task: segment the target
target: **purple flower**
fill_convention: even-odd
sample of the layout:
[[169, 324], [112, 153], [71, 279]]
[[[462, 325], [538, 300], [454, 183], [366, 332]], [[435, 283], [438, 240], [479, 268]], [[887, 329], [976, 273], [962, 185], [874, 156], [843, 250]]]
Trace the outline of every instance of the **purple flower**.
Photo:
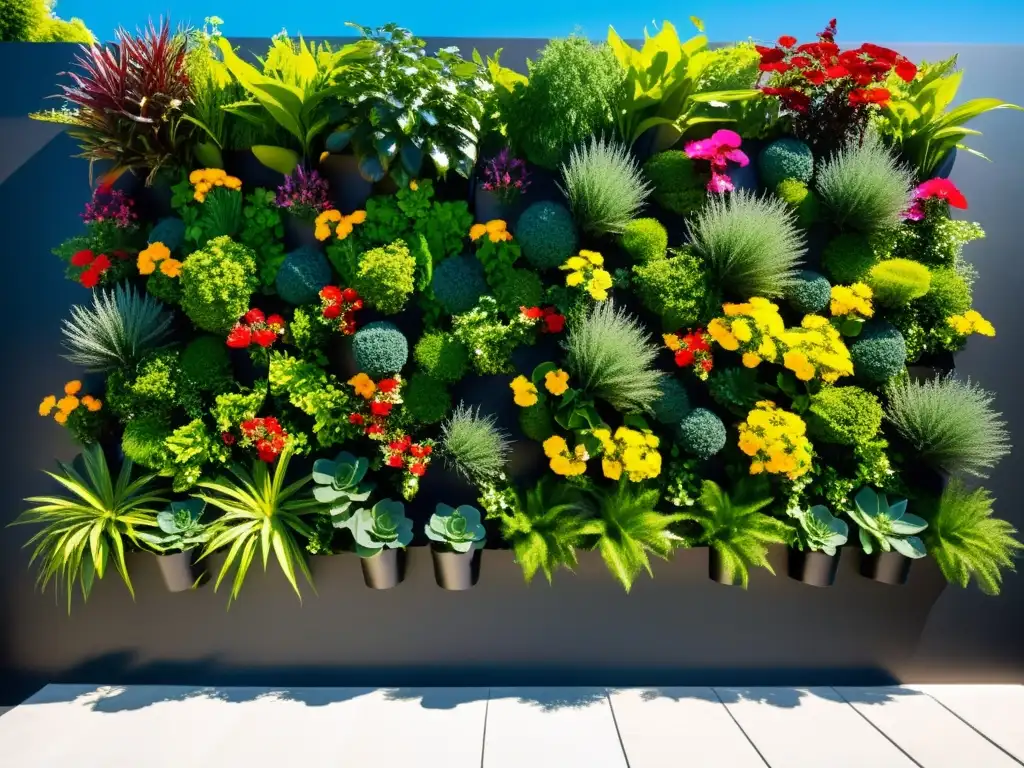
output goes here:
[[294, 215], [304, 219], [315, 219], [317, 215], [332, 207], [328, 197], [328, 184], [315, 170], [308, 171], [300, 164], [292, 174], [286, 177], [283, 184], [278, 188], [275, 204], [280, 208], [285, 209]]
[[100, 185], [94, 192], [92, 200], [86, 205], [81, 217], [86, 224], [110, 221], [119, 229], [126, 229], [134, 226], [138, 217], [134, 209], [134, 201], [127, 197], [122, 190], [111, 189], [109, 185]]
[[530, 185], [529, 176], [525, 162], [519, 158], [512, 157], [509, 148], [505, 148], [483, 165], [484, 190], [497, 194], [503, 202], [507, 204], [515, 201]]

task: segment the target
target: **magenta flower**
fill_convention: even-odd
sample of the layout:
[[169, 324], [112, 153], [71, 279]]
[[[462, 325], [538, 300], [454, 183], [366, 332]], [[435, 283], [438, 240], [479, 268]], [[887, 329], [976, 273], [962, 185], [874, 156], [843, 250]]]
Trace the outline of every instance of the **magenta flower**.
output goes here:
[[910, 206], [903, 214], [904, 220], [919, 221], [925, 218], [925, 200], [941, 200], [956, 208], [964, 209], [968, 207], [966, 198], [953, 182], [947, 179], [930, 179], [920, 184], [912, 193]]
[[501, 152], [483, 165], [483, 181], [482, 188], [487, 191], [495, 193], [505, 204], [512, 204], [530, 185], [529, 176], [525, 163], [522, 159], [513, 157], [508, 148], [503, 148]]
[[86, 204], [85, 210], [80, 216], [86, 224], [110, 222], [120, 229], [125, 229], [134, 226], [138, 217], [134, 209], [134, 201], [126, 196], [122, 190], [113, 189], [108, 185], [99, 185], [94, 192], [92, 200]]
[[299, 218], [311, 220], [324, 211], [332, 207], [328, 197], [328, 184], [316, 170], [307, 171], [300, 163], [291, 175], [285, 177], [284, 182], [278, 189], [275, 201], [276, 206], [289, 211]]
[[731, 180], [727, 175], [728, 163], [734, 163], [743, 168], [749, 164], [749, 158], [740, 148], [742, 139], [736, 132], [722, 128], [708, 138], [687, 143], [684, 150], [690, 159], [709, 161], [711, 171], [711, 178], [707, 186], [708, 191], [719, 194], [735, 189]]

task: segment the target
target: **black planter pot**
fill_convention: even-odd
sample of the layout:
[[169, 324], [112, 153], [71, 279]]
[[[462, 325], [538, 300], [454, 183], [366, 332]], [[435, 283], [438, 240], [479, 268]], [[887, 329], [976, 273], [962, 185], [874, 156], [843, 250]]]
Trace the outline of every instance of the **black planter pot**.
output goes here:
[[478, 582], [480, 573], [480, 549], [473, 549], [465, 553], [460, 553], [441, 550], [432, 544], [431, 551], [436, 582], [441, 588], [452, 591], [459, 591], [469, 589]]
[[225, 169], [228, 174], [239, 178], [245, 188], [253, 188], [260, 187], [271, 190], [275, 190], [284, 183], [284, 175], [262, 164], [250, 150], [229, 150], [224, 152]]
[[207, 571], [204, 567], [195, 563], [194, 550], [190, 550], [182, 552], [155, 555], [166, 587], [171, 592], [180, 592], [187, 591], [204, 583], [207, 579]]
[[836, 555], [831, 556], [821, 552], [791, 548], [788, 552], [788, 573], [790, 577], [805, 584], [817, 587], [830, 587], [834, 583], [838, 568], [842, 550], [837, 548]]
[[283, 217], [285, 250], [289, 253], [301, 247], [310, 247], [318, 250], [322, 249], [323, 244], [315, 238], [315, 223], [286, 213]]
[[401, 549], [391, 548], [384, 548], [376, 555], [366, 558], [361, 558], [361, 565], [365, 583], [367, 587], [379, 590], [394, 588], [404, 579], [405, 551]]
[[907, 581], [913, 560], [895, 551], [888, 552], [877, 552], [871, 555], [861, 554], [860, 569], [861, 575], [878, 582], [890, 585], [904, 585]]
[[728, 586], [738, 586], [742, 584], [737, 578], [725, 572], [721, 558], [717, 550], [713, 548], [709, 548], [709, 578], [720, 584]]

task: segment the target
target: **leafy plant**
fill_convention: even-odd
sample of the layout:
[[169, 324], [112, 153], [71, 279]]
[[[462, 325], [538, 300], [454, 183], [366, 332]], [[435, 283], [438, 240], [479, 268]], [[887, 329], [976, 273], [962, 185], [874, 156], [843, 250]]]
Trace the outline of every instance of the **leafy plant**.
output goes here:
[[661, 396], [660, 381], [665, 375], [653, 367], [658, 352], [642, 325], [632, 316], [617, 307], [609, 300], [592, 305], [585, 317], [570, 328], [566, 343], [567, 365], [585, 391], [624, 412], [650, 411], [654, 402]]
[[637, 215], [650, 191], [650, 187], [644, 179], [639, 167], [625, 146], [605, 140], [603, 136], [573, 148], [566, 163], [561, 166], [564, 193], [576, 220], [584, 231], [592, 235], [621, 234]]
[[924, 544], [916, 534], [924, 530], [928, 525], [926, 521], [914, 515], [906, 513], [907, 501], [903, 499], [891, 505], [885, 494], [864, 486], [856, 495], [854, 507], [849, 513], [854, 522], [858, 525], [861, 544], [865, 553], [871, 555], [877, 547], [882, 552], [895, 551], [909, 558], [916, 559], [924, 557], [926, 553]]
[[851, 386], [835, 387], [824, 387], [811, 397], [809, 410], [805, 417], [810, 435], [827, 442], [854, 446], [864, 444], [876, 436], [882, 424], [882, 408], [877, 398], [859, 387]]
[[715, 369], [709, 377], [708, 386], [711, 395], [715, 402], [727, 409], [735, 415], [745, 417], [759, 400], [767, 399], [772, 392], [772, 388], [758, 381], [757, 373], [754, 369], [740, 368]]
[[416, 372], [411, 376], [403, 389], [402, 395], [404, 413], [415, 423], [427, 425], [441, 422], [450, 411], [452, 406], [451, 398], [445, 385], [429, 375], [422, 372]]
[[373, 557], [385, 549], [404, 548], [413, 540], [413, 521], [405, 516], [403, 502], [386, 499], [377, 502], [373, 507], [357, 509], [340, 527], [348, 528], [353, 534], [356, 554], [364, 558]]
[[943, 492], [941, 496], [927, 507], [928, 528], [924, 534], [925, 543], [948, 581], [966, 588], [972, 575], [984, 594], [999, 595], [1003, 568], [1015, 571], [1014, 557], [1024, 546], [1013, 537], [1018, 532], [1009, 522], [992, 517], [993, 498], [985, 488], [971, 490], [958, 478], [954, 478]]
[[817, 195], [809, 189], [806, 183], [795, 179], [785, 179], [775, 187], [775, 194], [789, 206], [795, 213], [800, 226], [806, 228], [817, 222], [820, 216], [820, 208]]
[[465, 346], [451, 334], [443, 331], [433, 330], [425, 333], [416, 344], [414, 354], [416, 362], [432, 377], [442, 382], [455, 382], [463, 377], [468, 366], [469, 356]]
[[125, 561], [126, 542], [141, 547], [140, 532], [155, 525], [155, 506], [167, 502], [153, 486], [154, 475], [145, 475], [132, 480], [133, 463], [125, 459], [115, 482], [101, 448], [95, 444], [86, 447], [76, 461], [70, 464], [58, 463], [60, 473], [45, 472], [72, 494], [39, 496], [25, 499], [34, 506], [22, 513], [12, 524], [41, 524], [43, 529], [31, 537], [25, 546], [34, 548], [29, 564], [40, 561], [37, 583], [43, 590], [53, 580], [57, 595], [66, 594], [69, 614], [75, 583], [79, 585], [84, 599], [88, 599], [96, 579], [104, 576], [111, 561], [134, 598], [134, 591]]
[[668, 211], [681, 215], [688, 215], [703, 206], [708, 196], [706, 189], [707, 174], [699, 174], [695, 168], [694, 162], [683, 150], [668, 150], [654, 155], [643, 164], [643, 173], [652, 185], [652, 198], [659, 205]]
[[907, 208], [913, 186], [910, 172], [900, 164], [877, 138], [870, 135], [862, 142], [852, 142], [833, 155], [816, 173], [816, 186], [820, 199], [833, 220], [843, 229], [867, 233], [894, 228], [901, 224], [903, 211]]
[[453, 335], [466, 349], [474, 352], [469, 358], [478, 373], [488, 375], [511, 372], [513, 368], [511, 355], [514, 350], [534, 338], [534, 321], [517, 312], [507, 322], [503, 319], [495, 297], [483, 296], [471, 311], [453, 318]]
[[161, 303], [151, 296], [141, 294], [132, 286], [123, 284], [110, 291], [96, 291], [93, 295], [93, 304], [91, 308], [78, 305], [71, 307], [71, 317], [63, 321], [64, 346], [68, 351], [66, 358], [73, 363], [93, 371], [108, 371], [118, 367], [131, 368], [146, 352], [163, 344], [171, 329], [173, 317]]
[[951, 375], [920, 383], [906, 380], [889, 387], [887, 391], [888, 401], [885, 411], [887, 419], [925, 462], [947, 471], [960, 471], [981, 477], [1010, 451], [1009, 434], [1001, 414], [992, 409], [993, 395], [969, 380], [964, 382]]
[[634, 266], [632, 286], [644, 307], [659, 316], [664, 330], [673, 331], [702, 325], [719, 307], [718, 295], [709, 287], [707, 272], [703, 263], [688, 249], [672, 250], [669, 258], [661, 258]]
[[233, 567], [235, 571], [229, 603], [237, 598], [254, 557], [259, 548], [265, 570], [272, 550], [287, 580], [301, 600], [301, 595], [296, 579], [296, 571], [300, 572], [312, 587], [312, 578], [296, 536], [309, 537], [312, 531], [304, 518], [316, 512], [319, 502], [303, 493], [311, 478], [307, 476], [289, 485], [285, 485], [285, 478], [294, 449], [289, 444], [281, 453], [273, 470], [265, 461], [255, 460], [251, 472], [238, 464], [229, 468], [234, 478], [224, 476], [199, 482], [200, 498], [225, 513], [213, 521], [209, 528], [209, 539], [200, 559], [228, 546], [227, 555], [215, 582], [215, 591]]
[[425, 533], [430, 540], [436, 542], [444, 549], [460, 553], [465, 553], [484, 547], [486, 531], [481, 521], [480, 511], [470, 505], [461, 505], [457, 508], [438, 503], [435, 512], [425, 526]]
[[255, 252], [227, 237], [218, 237], [209, 241], [203, 249], [194, 252], [184, 261], [179, 279], [182, 287], [181, 307], [197, 327], [210, 332], [226, 334], [249, 309], [249, 300], [257, 285]]
[[373, 483], [364, 481], [370, 464], [367, 459], [342, 451], [333, 460], [317, 459], [314, 463], [312, 477], [314, 484], [313, 495], [317, 502], [330, 506], [330, 516], [341, 523], [348, 519], [353, 503], [367, 501], [373, 489]]
[[688, 221], [694, 249], [706, 264], [720, 290], [743, 300], [753, 296], [770, 297], [783, 296], [796, 277], [806, 249], [803, 236], [797, 226], [795, 217], [785, 202], [773, 197], [757, 197], [741, 190], [727, 196], [712, 196], [708, 203]]
[[745, 589], [749, 585], [749, 567], [760, 566], [775, 574], [767, 558], [768, 544], [787, 544], [792, 540], [794, 532], [791, 526], [762, 512], [772, 501], [765, 484], [745, 477], [735, 487], [732, 494], [727, 493], [715, 482], [706, 479], [702, 485], [698, 508], [680, 513], [680, 518], [698, 523], [702, 530], [697, 541], [715, 550], [719, 555], [725, 576], [731, 580], [738, 580]]
[[187, 500], [171, 502], [169, 508], [157, 513], [155, 522], [161, 533], [140, 532], [139, 538], [152, 548], [162, 553], [176, 550], [184, 552], [206, 543], [209, 538], [209, 529], [201, 520], [205, 507], [205, 502], [200, 498], [193, 497]]
[[446, 464], [471, 481], [480, 482], [494, 481], [502, 476], [510, 445], [507, 435], [498, 429], [495, 417], [491, 415], [482, 416], [479, 408], [470, 408], [461, 402], [441, 427], [441, 445]]
[[641, 218], [629, 222], [624, 229], [621, 240], [622, 246], [634, 262], [642, 264], [665, 258], [668, 245], [668, 235], [666, 229], [656, 218]]
[[847, 543], [849, 530], [848, 525], [840, 519], [832, 515], [828, 507], [821, 505], [815, 505], [799, 514], [798, 521], [800, 526], [798, 540], [802, 549], [805, 545], [810, 551], [822, 552], [833, 558], [836, 554], [837, 548]]

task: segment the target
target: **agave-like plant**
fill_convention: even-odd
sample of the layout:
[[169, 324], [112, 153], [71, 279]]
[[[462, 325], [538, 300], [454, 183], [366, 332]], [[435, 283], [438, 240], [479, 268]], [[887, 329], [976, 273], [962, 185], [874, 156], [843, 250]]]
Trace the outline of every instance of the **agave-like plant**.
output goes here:
[[855, 497], [855, 505], [849, 514], [859, 528], [859, 536], [864, 552], [870, 555], [877, 549], [881, 552], [895, 551], [909, 558], [916, 559], [926, 557], [925, 545], [917, 535], [929, 525], [926, 520], [906, 512], [908, 502], [904, 499], [890, 504], [885, 494], [864, 486]]
[[798, 543], [806, 546], [810, 551], [822, 552], [829, 556], [835, 556], [837, 549], [847, 542], [849, 530], [846, 522], [832, 515], [828, 507], [821, 505], [815, 505], [800, 514], [798, 518], [801, 528]]
[[59, 463], [60, 473], [45, 472], [72, 494], [29, 497], [25, 500], [34, 505], [19, 516], [12, 524], [43, 524], [43, 528], [25, 544], [34, 548], [30, 562], [41, 561], [37, 582], [43, 590], [53, 580], [58, 594], [65, 592], [70, 613], [75, 582], [80, 585], [83, 598], [87, 601], [96, 578], [103, 578], [111, 561], [134, 598], [134, 591], [125, 561], [125, 541], [140, 547], [143, 531], [156, 526], [156, 509], [167, 501], [153, 485], [155, 475], [149, 474], [132, 479], [133, 463], [126, 458], [115, 482], [112, 478], [101, 447], [95, 444], [85, 447], [79, 458], [70, 464]]

